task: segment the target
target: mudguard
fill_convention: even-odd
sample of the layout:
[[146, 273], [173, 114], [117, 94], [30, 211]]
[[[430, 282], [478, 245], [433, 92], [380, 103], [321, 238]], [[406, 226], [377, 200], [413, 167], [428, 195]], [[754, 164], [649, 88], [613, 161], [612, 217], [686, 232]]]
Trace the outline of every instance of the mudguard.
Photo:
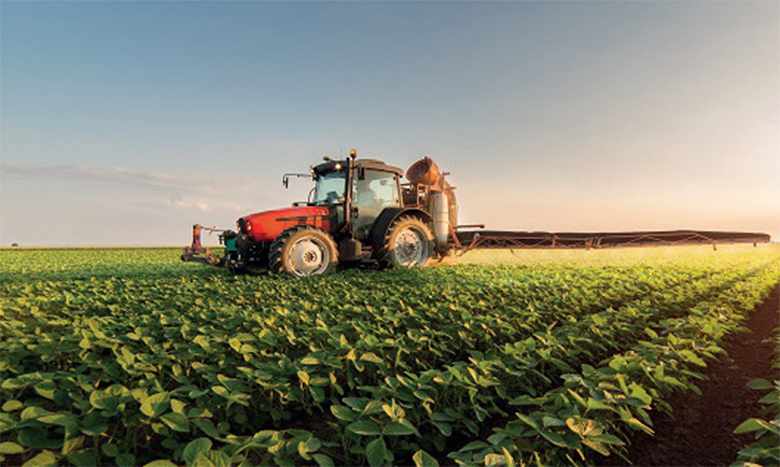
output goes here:
[[379, 251], [382, 248], [387, 230], [392, 223], [398, 218], [403, 215], [412, 215], [421, 218], [424, 222], [432, 224], [433, 221], [431, 215], [420, 209], [414, 208], [394, 207], [384, 209], [377, 218], [372, 227], [368, 238], [375, 252]]

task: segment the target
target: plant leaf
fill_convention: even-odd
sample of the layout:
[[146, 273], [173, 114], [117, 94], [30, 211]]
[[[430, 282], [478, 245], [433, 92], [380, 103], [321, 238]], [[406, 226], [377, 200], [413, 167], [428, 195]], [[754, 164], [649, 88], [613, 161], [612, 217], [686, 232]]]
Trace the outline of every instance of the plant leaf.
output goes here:
[[367, 458], [369, 463], [372, 467], [377, 467], [381, 465], [385, 462], [385, 457], [387, 453], [387, 449], [383, 438], [379, 437], [367, 444], [366, 449], [365, 448]]

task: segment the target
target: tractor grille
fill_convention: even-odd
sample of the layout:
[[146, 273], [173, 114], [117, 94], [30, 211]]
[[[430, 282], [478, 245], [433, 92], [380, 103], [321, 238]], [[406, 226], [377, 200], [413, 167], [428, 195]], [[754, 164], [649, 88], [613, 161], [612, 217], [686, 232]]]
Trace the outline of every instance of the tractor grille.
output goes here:
[[246, 222], [244, 218], [240, 218], [237, 223], [238, 227], [240, 233], [247, 234], [246, 223]]

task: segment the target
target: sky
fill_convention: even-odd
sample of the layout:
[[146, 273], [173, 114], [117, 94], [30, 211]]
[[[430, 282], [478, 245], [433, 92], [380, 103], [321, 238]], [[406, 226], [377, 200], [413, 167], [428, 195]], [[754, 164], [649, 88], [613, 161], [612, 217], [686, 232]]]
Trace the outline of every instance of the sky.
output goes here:
[[285, 190], [280, 179], [285, 172], [305, 172], [325, 155], [344, 156], [349, 150], [405, 168], [424, 155], [433, 158], [457, 188], [461, 223], [483, 223], [494, 229], [545, 231], [605, 231], [682, 229], [760, 231], [780, 239], [780, 1], [496, 2], [25, 1], [0, 1], [0, 245], [50, 245], [187, 244], [193, 223], [231, 228], [240, 216], [305, 200], [312, 183], [298, 179]]

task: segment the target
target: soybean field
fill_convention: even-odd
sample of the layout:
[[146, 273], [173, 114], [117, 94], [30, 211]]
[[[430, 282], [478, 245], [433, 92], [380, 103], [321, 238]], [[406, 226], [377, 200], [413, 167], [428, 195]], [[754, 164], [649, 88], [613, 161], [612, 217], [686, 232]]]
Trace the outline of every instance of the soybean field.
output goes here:
[[[423, 269], [397, 270], [349, 269], [330, 275], [298, 279], [269, 275], [234, 275], [224, 270], [180, 261], [177, 249], [0, 250], [0, 376], [2, 391], [0, 462], [4, 465], [234, 466], [263, 465], [417, 465], [521, 466], [528, 465], [594, 465], [626, 458], [633, 433], [654, 433], [654, 418], [672, 409], [668, 398], [679, 392], [697, 392], [703, 368], [724, 354], [723, 339], [740, 333], [748, 315], [780, 280], [780, 246], [767, 245], [631, 249], [606, 251], [478, 252]], [[780, 433], [778, 420], [750, 419], [740, 429], [765, 437], [742, 461], [773, 464], [772, 438]], [[771, 390], [777, 382], [753, 383]]]

